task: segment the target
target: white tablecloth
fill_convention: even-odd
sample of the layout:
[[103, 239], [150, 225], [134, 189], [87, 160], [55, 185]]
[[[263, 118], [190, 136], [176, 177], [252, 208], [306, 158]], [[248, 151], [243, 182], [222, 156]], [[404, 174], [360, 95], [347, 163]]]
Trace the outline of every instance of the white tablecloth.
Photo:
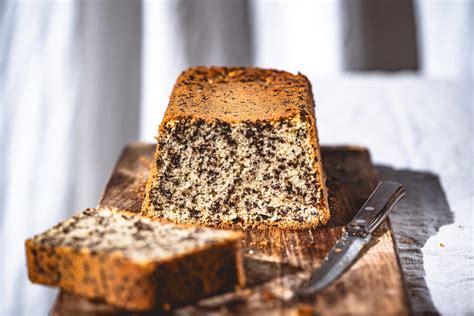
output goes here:
[[[316, 104], [317, 123], [320, 133], [320, 141], [324, 144], [344, 144], [351, 143], [369, 147], [374, 163], [405, 169], [395, 176], [400, 181], [411, 181], [408, 189], [422, 196], [407, 196], [406, 201], [393, 211], [392, 220], [401, 252], [402, 264], [409, 287], [409, 293], [415, 311], [436, 311], [446, 314], [464, 314], [474, 312], [474, 292], [473, 191], [473, 101], [472, 82], [435, 81], [409, 74], [391, 76], [380, 74], [368, 75], [358, 75], [331, 80], [313, 81]], [[442, 187], [446, 193], [448, 206], [441, 190], [436, 185], [436, 174], [440, 177]], [[394, 171], [389, 168], [380, 168], [381, 176], [394, 175]]]

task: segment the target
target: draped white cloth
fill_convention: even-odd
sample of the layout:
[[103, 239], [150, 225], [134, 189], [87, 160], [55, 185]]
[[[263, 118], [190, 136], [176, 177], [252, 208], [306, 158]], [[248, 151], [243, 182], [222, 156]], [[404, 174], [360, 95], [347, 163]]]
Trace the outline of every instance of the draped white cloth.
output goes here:
[[[27, 280], [23, 244], [25, 239], [45, 229], [82, 208], [94, 206], [123, 144], [136, 138], [152, 141], [167, 104], [172, 85], [179, 72], [191, 65], [255, 65], [304, 72], [313, 81], [321, 140], [325, 143], [355, 143], [369, 147], [376, 162], [407, 168], [428, 170], [439, 174], [455, 217], [455, 223], [444, 227], [428, 241], [423, 249], [425, 278], [436, 308], [443, 313], [466, 313], [474, 310], [471, 299], [473, 295], [472, 220], [473, 177], [472, 164], [473, 132], [472, 128], [473, 20], [473, 3], [469, 0], [420, 0], [415, 3], [420, 73], [390, 75], [386, 73], [347, 75], [347, 51], [360, 52], [352, 32], [342, 20], [345, 2], [336, 0], [298, 1], [233, 0], [223, 1], [204, 0], [118, 1], [81, 2], [72, 0], [64, 2], [22, 2], [8, 1], [0, 3], [0, 270], [0, 315], [45, 315], [51, 305], [55, 291], [31, 283]], [[451, 246], [445, 255], [439, 251], [439, 241]]]
[[3, 4], [1, 26], [1, 54], [0, 115], [2, 131], [0, 141], [1, 162], [0, 166], [1, 250], [0, 315], [46, 315], [56, 292], [45, 287], [33, 286], [27, 280], [24, 243], [25, 239], [41, 232], [80, 209], [94, 206], [124, 144], [138, 138], [139, 126], [141, 26], [141, 2], [71, 2], [10, 2]]
[[1, 103], [2, 129], [1, 150], [2, 154], [1, 177], [2, 187], [1, 198], [2, 258], [1, 263], [2, 313], [11, 314], [46, 313], [48, 308], [46, 304], [52, 300], [54, 291], [26, 285], [24, 239], [29, 235], [45, 229], [56, 221], [73, 212], [70, 198], [74, 185], [75, 163], [77, 159], [75, 148], [75, 119], [79, 106], [78, 102], [79, 66], [74, 60], [78, 60], [79, 42], [75, 39], [76, 31], [75, 24], [78, 18], [75, 5], [39, 4], [6, 6], [1, 30], [10, 29], [9, 35], [2, 32], [2, 66]]

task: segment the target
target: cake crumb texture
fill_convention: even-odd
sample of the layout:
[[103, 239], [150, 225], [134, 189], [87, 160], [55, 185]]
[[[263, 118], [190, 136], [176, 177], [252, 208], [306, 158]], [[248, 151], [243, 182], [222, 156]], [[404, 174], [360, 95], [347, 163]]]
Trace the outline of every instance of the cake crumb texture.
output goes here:
[[294, 229], [313, 228], [326, 223], [329, 218], [328, 202], [317, 134], [311, 85], [304, 75], [268, 69], [232, 67], [195, 67], [182, 72], [175, 85], [164, 118], [159, 128], [155, 158], [148, 181], [141, 214], [177, 223], [201, 225], [225, 228], [264, 228], [270, 226]]
[[235, 286], [243, 286], [245, 281], [240, 254], [241, 233], [204, 228], [176, 226], [113, 209], [89, 209], [26, 241], [26, 247], [29, 277], [32, 282], [58, 287], [69, 292], [89, 298], [101, 300], [120, 308], [130, 310], [149, 310], [154, 308], [161, 309], [166, 304], [173, 307], [192, 302], [202, 297], [234, 290]]

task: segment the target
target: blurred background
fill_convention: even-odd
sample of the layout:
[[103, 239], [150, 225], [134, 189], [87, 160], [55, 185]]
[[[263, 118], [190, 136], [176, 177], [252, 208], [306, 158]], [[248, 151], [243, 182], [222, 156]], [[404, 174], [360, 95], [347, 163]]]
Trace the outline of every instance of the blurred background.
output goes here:
[[[164, 112], [174, 80], [184, 68], [197, 65], [231, 65], [271, 67], [306, 74], [313, 83], [320, 140], [324, 144], [355, 144], [369, 147], [374, 162], [395, 167], [430, 171], [439, 175], [454, 215], [454, 223], [442, 228], [434, 239], [447, 240], [455, 234], [472, 243], [472, 231], [457, 227], [472, 225], [473, 191], [473, 148], [474, 0], [287, 0], [175, 0], [149, 1], [102, 0], [94, 1], [4, 1], [0, 2], [0, 272], [0, 315], [45, 315], [51, 306], [56, 291], [28, 283], [25, 265], [24, 240], [78, 211], [95, 205], [124, 144], [134, 140], [152, 141]], [[459, 293], [472, 297], [472, 274], [468, 288], [453, 282], [451, 276], [460, 266], [452, 263], [456, 255], [438, 258], [433, 243], [427, 243], [424, 249], [426, 280], [437, 309], [445, 313], [466, 312], [472, 306], [459, 299]]]

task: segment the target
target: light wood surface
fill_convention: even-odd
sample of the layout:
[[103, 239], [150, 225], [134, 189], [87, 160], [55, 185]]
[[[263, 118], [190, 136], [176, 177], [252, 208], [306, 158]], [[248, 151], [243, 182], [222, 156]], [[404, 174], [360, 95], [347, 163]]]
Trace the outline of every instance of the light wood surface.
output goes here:
[[[289, 302], [291, 295], [309, 276], [311, 268], [319, 266], [322, 259], [340, 236], [344, 225], [351, 219], [378, 183], [378, 175], [371, 162], [368, 151], [364, 148], [344, 146], [345, 147], [322, 147], [324, 169], [327, 176], [331, 214], [331, 220], [327, 226], [313, 230], [295, 231], [273, 230], [248, 230], [243, 245], [248, 288], [237, 293], [231, 293], [199, 301], [193, 306], [187, 306], [171, 312], [179, 315], [230, 314], [257, 315], [332, 314], [384, 314], [401, 315], [409, 313], [401, 271], [390, 223], [386, 221], [379, 229], [359, 260], [335, 283], [318, 295], [303, 302]], [[154, 145], [141, 143], [132, 143], [125, 148], [119, 160], [99, 203], [99, 207], [116, 207], [138, 212], [144, 195], [144, 188], [154, 150]], [[127, 312], [120, 311], [99, 302], [93, 302], [61, 291], [52, 309], [52, 315], [128, 315]]]

